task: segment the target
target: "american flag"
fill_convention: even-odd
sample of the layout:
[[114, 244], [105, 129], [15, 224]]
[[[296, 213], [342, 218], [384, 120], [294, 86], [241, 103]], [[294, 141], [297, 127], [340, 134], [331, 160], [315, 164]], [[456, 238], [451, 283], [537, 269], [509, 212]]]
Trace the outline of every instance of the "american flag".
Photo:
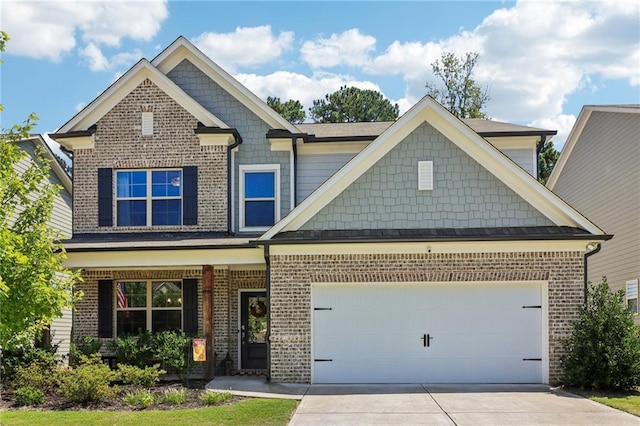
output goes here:
[[[123, 309], [127, 309], [128, 307], [128, 300], [126, 292], [125, 283], [118, 283], [117, 288], [117, 304], [118, 308]], [[124, 316], [125, 314], [125, 318], [128, 317], [128, 311], [125, 311]]]

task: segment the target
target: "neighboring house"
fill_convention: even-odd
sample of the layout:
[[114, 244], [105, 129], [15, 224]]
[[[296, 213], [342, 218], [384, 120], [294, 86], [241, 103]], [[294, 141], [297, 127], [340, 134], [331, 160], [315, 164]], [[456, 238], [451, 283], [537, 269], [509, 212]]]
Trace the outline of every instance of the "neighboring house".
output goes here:
[[[58, 162], [50, 148], [40, 134], [14, 143], [28, 155], [17, 163], [16, 170], [20, 173], [24, 173], [32, 164], [38, 160], [37, 149], [42, 149], [51, 168], [48, 183], [61, 186], [60, 192], [54, 199], [52, 212], [49, 225], [59, 231], [62, 238], [67, 239], [72, 236], [72, 201], [71, 196], [72, 186], [71, 179]], [[67, 355], [69, 351], [72, 323], [72, 309], [64, 309], [62, 317], [55, 319], [50, 327], [45, 339], [53, 344], [58, 344], [58, 354]]]
[[65, 243], [69, 268], [82, 268], [84, 296], [74, 316], [74, 336], [97, 336], [108, 339], [140, 330], [179, 329], [206, 337], [209, 351], [204, 373], [208, 377], [227, 357], [236, 372], [265, 372], [273, 382], [469, 382], [544, 383], [558, 381], [563, 342], [583, 300], [583, 267], [586, 248], [610, 237], [534, 179], [536, 146], [556, 132], [484, 121], [461, 122], [428, 96], [394, 123], [290, 124], [181, 36], [150, 62], [143, 59], [52, 136], [74, 154], [74, 236]]
[[[585, 214], [602, 228], [616, 237], [602, 245], [601, 251], [588, 259], [588, 281], [599, 283], [604, 275], [613, 290], [625, 289], [628, 307], [638, 315], [638, 288], [640, 276], [640, 105], [603, 105], [599, 106], [584, 106], [570, 134], [546, 186], [569, 204]], [[636, 317], [636, 322], [640, 324], [640, 317]]]

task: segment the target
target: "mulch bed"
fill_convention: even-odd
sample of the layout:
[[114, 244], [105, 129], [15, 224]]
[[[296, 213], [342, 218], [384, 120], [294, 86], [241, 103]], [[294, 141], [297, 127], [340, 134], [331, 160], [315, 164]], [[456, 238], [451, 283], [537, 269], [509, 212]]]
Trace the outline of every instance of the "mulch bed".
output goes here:
[[[200, 400], [200, 396], [205, 392], [204, 386], [209, 382], [202, 380], [190, 380], [188, 388], [180, 382], [163, 381], [150, 388], [145, 388], [128, 385], [119, 385], [120, 391], [118, 395], [105, 402], [87, 405], [70, 404], [64, 397], [55, 391], [45, 395], [43, 404], [24, 407], [14, 405], [14, 394], [13, 389], [2, 386], [0, 400], [0, 410], [14, 409], [48, 411], [80, 411], [84, 410], [101, 411], [128, 411], [151, 410], [167, 410], [199, 408], [208, 406]], [[153, 392], [156, 397], [169, 390], [182, 389], [186, 390], [186, 402], [180, 405], [155, 403], [146, 408], [142, 408], [125, 403], [122, 397], [128, 392], [134, 392], [145, 389]], [[221, 405], [234, 403], [246, 398], [234, 395], [231, 399], [226, 401]]]

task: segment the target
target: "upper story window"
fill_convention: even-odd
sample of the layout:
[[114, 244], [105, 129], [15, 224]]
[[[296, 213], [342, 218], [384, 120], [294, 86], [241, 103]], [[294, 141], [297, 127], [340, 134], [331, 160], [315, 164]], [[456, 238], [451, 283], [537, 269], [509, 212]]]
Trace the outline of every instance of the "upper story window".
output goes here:
[[240, 166], [240, 231], [260, 231], [265, 230], [276, 223], [279, 219], [279, 179], [280, 165], [256, 165]]
[[182, 169], [170, 169], [168, 170], [122, 170], [116, 172], [116, 204], [117, 226], [157, 226], [182, 225]]

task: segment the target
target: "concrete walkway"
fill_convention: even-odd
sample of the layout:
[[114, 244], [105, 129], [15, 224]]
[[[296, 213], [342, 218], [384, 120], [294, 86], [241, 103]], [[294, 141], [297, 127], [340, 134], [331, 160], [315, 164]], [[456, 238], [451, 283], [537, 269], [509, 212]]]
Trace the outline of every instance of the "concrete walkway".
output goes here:
[[216, 379], [207, 385], [207, 389], [218, 391], [227, 391], [240, 395], [259, 397], [272, 397], [302, 399], [290, 422], [290, 426], [311, 425], [486, 425], [595, 425], [610, 426], [640, 425], [640, 418], [605, 406], [575, 395], [553, 389], [543, 385], [331, 385], [275, 384], [267, 383], [261, 378], [230, 377]]

